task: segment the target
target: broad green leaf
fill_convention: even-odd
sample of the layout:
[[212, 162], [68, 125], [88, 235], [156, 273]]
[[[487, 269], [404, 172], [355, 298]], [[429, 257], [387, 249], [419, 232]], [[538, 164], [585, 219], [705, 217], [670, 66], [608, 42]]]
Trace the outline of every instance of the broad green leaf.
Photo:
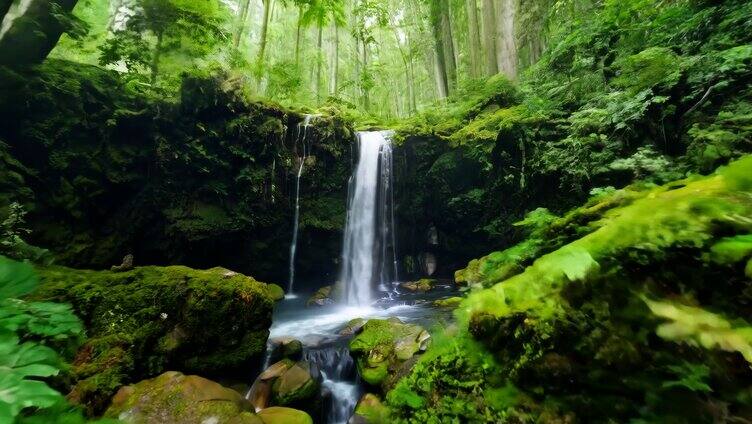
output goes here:
[[34, 290], [38, 284], [38, 279], [31, 265], [27, 263], [17, 262], [0, 255], [0, 299], [4, 299], [24, 296]]

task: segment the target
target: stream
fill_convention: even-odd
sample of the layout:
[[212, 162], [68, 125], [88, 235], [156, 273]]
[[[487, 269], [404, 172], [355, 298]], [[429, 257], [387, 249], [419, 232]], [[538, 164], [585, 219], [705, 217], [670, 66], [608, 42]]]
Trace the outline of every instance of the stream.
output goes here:
[[[323, 400], [322, 415], [317, 422], [332, 424], [345, 424], [351, 416], [360, 397], [367, 391], [358, 377], [355, 363], [349, 353], [348, 344], [352, 336], [344, 336], [339, 334], [350, 320], [357, 318], [369, 318], [383, 319], [395, 316], [406, 323], [419, 324], [430, 331], [440, 325], [444, 325], [452, 319], [451, 309], [433, 307], [433, 301], [453, 295], [456, 288], [448, 281], [436, 285], [432, 291], [425, 293], [402, 292], [396, 289], [388, 296], [378, 300], [371, 306], [364, 307], [331, 305], [323, 307], [305, 307], [307, 295], [286, 299], [279, 303], [274, 314], [268, 350], [280, 339], [293, 338], [301, 341], [303, 345], [303, 360], [315, 365], [320, 371], [322, 376], [322, 396]], [[265, 363], [265, 368], [272, 364]]]

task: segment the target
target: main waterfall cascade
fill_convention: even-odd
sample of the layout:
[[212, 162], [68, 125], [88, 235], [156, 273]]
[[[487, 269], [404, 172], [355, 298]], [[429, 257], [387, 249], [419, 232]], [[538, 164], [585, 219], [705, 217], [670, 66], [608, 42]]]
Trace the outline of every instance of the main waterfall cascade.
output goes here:
[[396, 242], [394, 219], [393, 182], [392, 132], [383, 131], [379, 132], [358, 132], [359, 159], [354, 174], [349, 181], [347, 219], [344, 236], [341, 279], [344, 289], [344, 299], [347, 304], [353, 306], [369, 306], [373, 301], [373, 294], [376, 283], [381, 291], [389, 293], [391, 284], [397, 277]]
[[293, 235], [290, 247], [289, 269], [288, 292], [289, 297], [295, 296], [294, 293], [295, 263], [299, 230], [300, 206], [300, 183], [306, 161], [310, 153], [310, 142], [308, 139], [308, 130], [312, 122], [317, 117], [314, 115], [306, 115], [304, 121], [297, 126], [297, 136], [295, 142], [296, 148], [299, 144], [302, 148], [302, 155], [299, 168], [296, 177], [295, 202], [293, 230]]

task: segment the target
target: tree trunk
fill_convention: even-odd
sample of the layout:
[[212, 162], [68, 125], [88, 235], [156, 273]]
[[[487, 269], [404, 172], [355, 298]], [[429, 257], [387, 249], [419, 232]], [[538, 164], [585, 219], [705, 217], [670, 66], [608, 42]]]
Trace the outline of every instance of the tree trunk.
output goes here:
[[454, 44], [454, 39], [450, 16], [450, 5], [449, 0], [442, 0], [441, 17], [442, 42], [444, 46], [444, 56], [446, 63], [445, 67], [446, 71], [447, 81], [448, 95], [451, 95], [457, 89], [457, 69], [456, 50]]
[[497, 40], [497, 59], [499, 72], [504, 74], [511, 79], [517, 78], [517, 66], [518, 56], [517, 52], [516, 31], [517, 0], [498, 0], [496, 14], [498, 35]]
[[449, 93], [449, 84], [447, 72], [447, 53], [445, 49], [446, 45], [444, 41], [444, 31], [442, 5], [439, 3], [443, 0], [432, 0], [430, 6], [430, 17], [435, 47], [435, 71], [436, 81], [439, 98], [443, 99], [447, 97]]
[[[0, 35], [0, 65], [15, 66], [23, 66], [41, 63], [55, 47], [66, 28], [56, 17], [50, 0], [30, 0], [25, 10], [20, 10], [18, 15], [14, 16], [7, 12], [3, 14], [2, 31]], [[57, 5], [65, 12], [70, 12], [79, 0], [56, 0]], [[5, 0], [0, 0], [0, 4], [4, 9], [10, 7]]]
[[150, 78], [151, 84], [155, 84], [157, 80], [159, 69], [159, 65], [161, 57], [162, 52], [163, 38], [163, 32], [159, 32], [157, 35], [157, 41], [151, 65], [151, 76]]
[[323, 26], [319, 24], [318, 28], [317, 41], [316, 68], [315, 91], [317, 103], [321, 103], [321, 92], [322, 68], [323, 56], [322, 52], [323, 48]]
[[[363, 72], [367, 72], [368, 62], [368, 43], [364, 41], [363, 44], [362, 58], [362, 62]], [[370, 91], [368, 87], [363, 87], [363, 104], [366, 111], [370, 111]]]
[[485, 70], [486, 76], [491, 76], [498, 73], [498, 66], [496, 52], [496, 39], [497, 35], [496, 22], [496, 16], [494, 4], [494, 0], [483, 0], [483, 47], [485, 55]]
[[331, 67], [330, 88], [330, 95], [337, 96], [338, 88], [339, 61], [339, 27], [335, 22], [334, 29], [334, 38], [333, 55]]
[[481, 75], [481, 50], [480, 33], [478, 17], [478, 10], [476, 0], [466, 0], [466, 4], [468, 24], [468, 41], [470, 53], [470, 65], [469, 74], [471, 78], [479, 78]]
[[295, 48], [295, 63], [297, 67], [299, 65], [300, 49], [301, 45], [302, 29], [302, 25], [303, 11], [302, 6], [299, 6], [299, 11], [297, 25], [296, 39]]
[[250, 0], [240, 0], [243, 2], [239, 14], [238, 25], [236, 31], [234, 35], [233, 44], [236, 50], [239, 48], [243, 33], [245, 29], [246, 24], [249, 13], [250, 5]]
[[260, 37], [260, 47], [258, 57], [258, 64], [260, 68], [263, 68], [267, 43], [267, 39], [268, 29], [271, 7], [271, 2], [274, 0], [263, 0], [264, 7], [264, 11], [262, 19], [262, 28]]

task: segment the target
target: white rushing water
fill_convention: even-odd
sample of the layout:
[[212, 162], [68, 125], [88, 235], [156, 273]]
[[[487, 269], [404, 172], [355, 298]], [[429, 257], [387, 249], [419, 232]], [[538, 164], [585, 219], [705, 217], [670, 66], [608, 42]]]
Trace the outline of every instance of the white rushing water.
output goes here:
[[[359, 159], [349, 185], [349, 197], [342, 257], [342, 271], [341, 276], [344, 287], [344, 300], [350, 306], [368, 306], [373, 302], [373, 284], [378, 281], [383, 291], [388, 291], [387, 284], [396, 279], [396, 257], [395, 253], [392, 184], [392, 159], [391, 132], [360, 132], [358, 135]], [[392, 275], [392, 265], [395, 269]]]
[[304, 121], [298, 125], [297, 132], [297, 136], [295, 142], [297, 148], [298, 144], [302, 150], [302, 156], [300, 159], [300, 165], [296, 177], [295, 202], [293, 230], [293, 235], [290, 248], [289, 269], [288, 296], [294, 296], [295, 263], [297, 248], [299, 229], [300, 207], [300, 183], [306, 160], [310, 152], [310, 143], [308, 139], [308, 130], [315, 115], [306, 115]]

